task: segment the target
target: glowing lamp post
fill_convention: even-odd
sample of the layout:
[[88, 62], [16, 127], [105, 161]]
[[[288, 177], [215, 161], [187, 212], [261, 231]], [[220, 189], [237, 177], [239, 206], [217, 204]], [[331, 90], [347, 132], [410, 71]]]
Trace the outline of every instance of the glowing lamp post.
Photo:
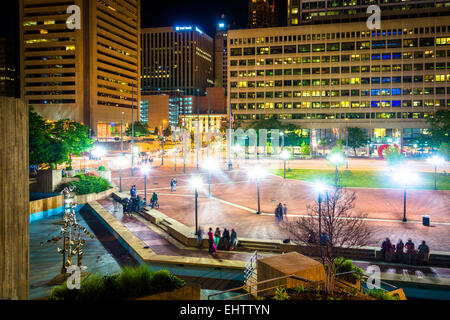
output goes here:
[[280, 155], [281, 159], [282, 158], [284, 162], [284, 179], [286, 179], [286, 161], [291, 157], [290, 153], [286, 150], [283, 150]]
[[344, 159], [342, 155], [337, 153], [330, 155], [329, 161], [335, 166], [335, 185], [337, 188], [338, 184], [338, 166], [342, 164], [344, 161]]
[[437, 190], [437, 168], [446, 162], [445, 161], [442, 157], [437, 156], [433, 156], [433, 157], [428, 158], [428, 162], [433, 165], [435, 170], [434, 181], [434, 189]]
[[321, 231], [321, 213], [322, 213], [321, 209], [322, 197], [325, 192], [328, 196], [328, 192], [327, 187], [324, 183], [319, 182], [314, 185], [315, 191], [316, 191], [318, 195], [318, 199], [319, 223], [319, 239], [320, 237], [322, 232]]
[[120, 182], [119, 191], [122, 192], [122, 169], [125, 165], [127, 161], [126, 162], [126, 158], [122, 156], [116, 159], [116, 163], [119, 167], [120, 173]]
[[208, 180], [209, 188], [208, 197], [211, 197], [211, 175], [212, 171], [214, 171], [218, 170], [218, 168], [217, 161], [216, 161], [213, 159], [208, 159], [203, 163], [204, 169], [205, 167], [208, 171]]
[[198, 188], [202, 185], [202, 181], [200, 177], [196, 176], [195, 176], [191, 178], [190, 183], [191, 187], [194, 189], [195, 193], [195, 235], [199, 234], [198, 233]]
[[106, 155], [106, 150], [103, 148], [99, 146], [97, 146], [91, 151], [93, 156], [95, 157], [95, 159], [101, 160], [102, 157]]
[[403, 222], [407, 222], [406, 213], [406, 200], [407, 190], [408, 186], [412, 185], [418, 182], [418, 177], [416, 173], [412, 171], [408, 168], [402, 168], [396, 172], [393, 177], [395, 181], [402, 185], [404, 190], [404, 211]]
[[249, 173], [250, 178], [256, 179], [257, 185], [257, 189], [258, 205], [258, 209], [256, 213], [259, 214], [261, 213], [260, 202], [260, 180], [266, 176], [266, 172], [265, 169], [259, 166], [257, 166], [250, 170]]
[[144, 199], [146, 205], [147, 203], [147, 176], [150, 171], [150, 167], [148, 166], [143, 166], [142, 168], [141, 166], [141, 171], [144, 176]]

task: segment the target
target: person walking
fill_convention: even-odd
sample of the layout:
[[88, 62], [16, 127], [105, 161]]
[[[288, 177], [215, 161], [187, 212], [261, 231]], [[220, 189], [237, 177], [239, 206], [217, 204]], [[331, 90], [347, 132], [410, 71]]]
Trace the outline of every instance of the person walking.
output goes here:
[[238, 242], [237, 235], [237, 234], [234, 228], [232, 228], [230, 240], [230, 245], [229, 250], [234, 250], [236, 247]]
[[413, 242], [412, 243], [412, 239], [408, 239], [408, 241], [405, 245], [406, 251], [407, 264], [412, 264], [415, 250], [415, 246]]
[[396, 255], [396, 262], [401, 263], [405, 262], [404, 261], [404, 244], [401, 239], [400, 239], [396, 246], [395, 257]]
[[199, 249], [201, 249], [203, 244], [203, 231], [201, 227], [199, 227], [197, 233], [197, 244]]
[[287, 208], [286, 203], [284, 203], [282, 208], [282, 212], [281, 221], [287, 221]]
[[152, 196], [150, 202], [151, 200], [151, 207], [154, 208], [155, 208], [156, 204], [157, 205], [159, 209], [158, 200], [158, 194], [157, 196], [156, 192], [153, 192]]
[[176, 191], [177, 183], [177, 181], [175, 177], [172, 178], [173, 184], [173, 188], [172, 186], [173, 191]]
[[209, 228], [208, 237], [209, 248], [209, 252], [210, 254], [215, 253], [214, 244], [214, 238], [213, 229], [211, 228]]
[[283, 207], [282, 209], [282, 205], [280, 202], [275, 210], [275, 216], [276, 224], [279, 225], [281, 219], [282, 213]]
[[217, 227], [214, 234], [214, 243], [217, 248], [219, 247], [219, 245], [221, 237], [221, 232], [219, 227]]

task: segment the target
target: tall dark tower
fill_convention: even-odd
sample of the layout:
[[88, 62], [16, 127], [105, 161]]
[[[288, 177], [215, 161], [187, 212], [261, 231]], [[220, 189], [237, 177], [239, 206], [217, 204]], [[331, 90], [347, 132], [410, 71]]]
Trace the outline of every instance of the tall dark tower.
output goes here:
[[272, 5], [266, 0], [250, 0], [248, 10], [248, 28], [252, 29], [253, 28], [264, 28], [277, 26], [278, 20], [275, 8], [275, 0]]

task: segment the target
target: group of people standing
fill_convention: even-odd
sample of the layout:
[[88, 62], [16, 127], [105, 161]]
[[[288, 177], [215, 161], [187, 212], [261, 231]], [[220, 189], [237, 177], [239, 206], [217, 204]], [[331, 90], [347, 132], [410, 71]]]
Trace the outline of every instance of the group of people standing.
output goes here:
[[146, 152], [141, 152], [139, 162], [140, 160], [140, 165], [148, 165], [146, 164], [152, 165], [153, 163], [153, 159], [150, 154], [144, 153]]
[[285, 221], [285, 218], [287, 221], [287, 216], [286, 218], [287, 212], [287, 208], [286, 204], [282, 204], [281, 201], [276, 208], [275, 211], [275, 219], [277, 224], [278, 224], [282, 221]]
[[411, 264], [415, 264], [422, 265], [428, 263], [429, 256], [430, 250], [428, 246], [424, 240], [418, 247], [415, 251], [415, 245], [412, 241], [412, 239], [410, 239], [405, 243], [400, 239], [396, 246], [391, 242], [389, 238], [386, 238], [383, 242], [381, 246], [381, 250], [384, 260], [390, 262], [394, 262]]
[[[211, 254], [216, 254], [218, 250], [227, 250], [229, 251], [235, 249], [238, 243], [237, 234], [234, 228], [231, 229], [231, 232], [225, 227], [222, 233], [218, 226], [215, 231], [210, 227], [207, 236], [208, 234], [209, 252]], [[198, 247], [201, 248], [203, 243], [203, 231], [200, 227], [197, 232], [198, 242]]]

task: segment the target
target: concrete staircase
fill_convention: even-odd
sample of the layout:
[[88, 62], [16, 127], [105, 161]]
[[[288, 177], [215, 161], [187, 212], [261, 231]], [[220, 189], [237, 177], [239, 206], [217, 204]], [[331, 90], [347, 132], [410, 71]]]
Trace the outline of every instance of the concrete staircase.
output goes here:
[[239, 246], [235, 249], [238, 251], [245, 251], [250, 252], [259, 251], [268, 252], [281, 253], [281, 249], [280, 244], [283, 242], [279, 241], [272, 241], [256, 240], [243, 238], [239, 238]]

